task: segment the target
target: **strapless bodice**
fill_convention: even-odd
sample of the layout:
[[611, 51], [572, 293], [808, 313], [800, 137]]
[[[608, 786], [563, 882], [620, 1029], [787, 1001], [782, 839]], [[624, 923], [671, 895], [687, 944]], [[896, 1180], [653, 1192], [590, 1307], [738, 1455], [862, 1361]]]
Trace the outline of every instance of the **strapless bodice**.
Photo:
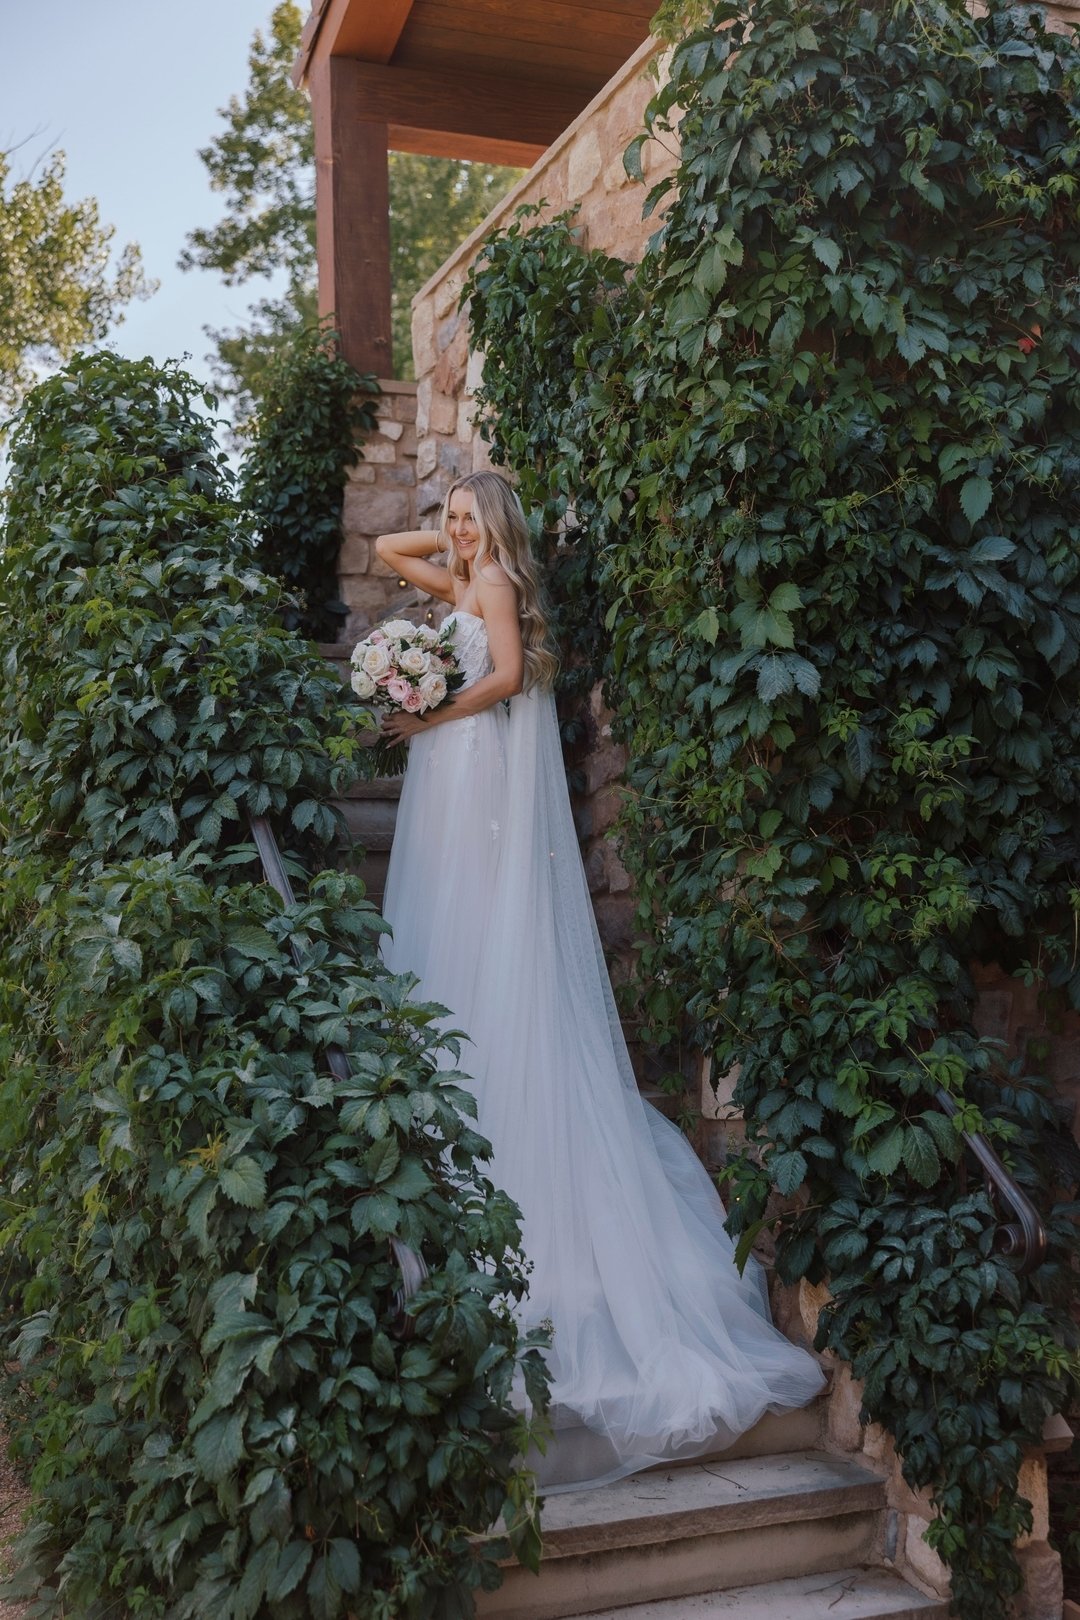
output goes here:
[[479, 615], [455, 609], [447, 617], [443, 624], [452, 626], [454, 647], [459, 665], [465, 677], [464, 686], [469, 687], [492, 670], [492, 665], [485, 622]]

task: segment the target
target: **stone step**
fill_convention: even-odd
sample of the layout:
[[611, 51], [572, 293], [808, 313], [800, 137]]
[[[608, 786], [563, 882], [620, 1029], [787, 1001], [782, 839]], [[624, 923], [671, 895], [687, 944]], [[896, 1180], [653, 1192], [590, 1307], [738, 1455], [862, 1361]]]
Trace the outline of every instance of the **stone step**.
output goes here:
[[923, 1594], [895, 1574], [884, 1569], [850, 1568], [690, 1596], [600, 1611], [580, 1612], [571, 1620], [719, 1620], [723, 1616], [737, 1620], [948, 1620], [949, 1602]]
[[551, 1620], [740, 1587], [757, 1581], [765, 1571], [772, 1580], [801, 1577], [872, 1561], [877, 1557], [884, 1497], [884, 1481], [857, 1463], [821, 1452], [794, 1452], [775, 1455], [730, 1458], [638, 1474], [606, 1487], [550, 1496], [542, 1512], [543, 1557], [538, 1577], [508, 1562], [501, 1589], [478, 1597], [477, 1614], [485, 1620]]

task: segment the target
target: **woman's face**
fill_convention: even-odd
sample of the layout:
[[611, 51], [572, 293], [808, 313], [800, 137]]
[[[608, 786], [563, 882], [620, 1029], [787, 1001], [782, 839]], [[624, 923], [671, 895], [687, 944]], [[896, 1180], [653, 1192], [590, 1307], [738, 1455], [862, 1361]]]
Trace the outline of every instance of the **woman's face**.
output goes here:
[[479, 544], [479, 535], [473, 511], [473, 494], [471, 490], [457, 488], [450, 497], [447, 515], [447, 529], [458, 554], [464, 561], [471, 562], [475, 555]]

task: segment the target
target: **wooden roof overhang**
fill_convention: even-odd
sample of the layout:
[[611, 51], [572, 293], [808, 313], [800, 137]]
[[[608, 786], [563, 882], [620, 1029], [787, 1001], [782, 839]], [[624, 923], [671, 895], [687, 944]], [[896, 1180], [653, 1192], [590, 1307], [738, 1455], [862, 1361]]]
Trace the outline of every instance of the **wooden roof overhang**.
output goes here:
[[309, 86], [315, 123], [321, 308], [335, 312], [347, 356], [362, 369], [389, 374], [389, 243], [385, 172], [388, 149], [530, 168], [646, 38], [656, 0], [314, 0], [294, 69], [294, 82]]

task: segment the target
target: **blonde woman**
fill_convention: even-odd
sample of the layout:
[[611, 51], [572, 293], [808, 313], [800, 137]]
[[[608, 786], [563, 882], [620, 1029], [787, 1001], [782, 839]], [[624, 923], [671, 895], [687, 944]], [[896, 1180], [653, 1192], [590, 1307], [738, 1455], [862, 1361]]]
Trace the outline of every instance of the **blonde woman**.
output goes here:
[[452, 1009], [452, 1025], [470, 1034], [462, 1065], [473, 1079], [481, 1130], [493, 1145], [493, 1176], [519, 1203], [531, 1273], [524, 1325], [552, 1322], [551, 1372], [556, 1438], [538, 1467], [544, 1490], [576, 1488], [727, 1445], [766, 1413], [806, 1404], [824, 1385], [818, 1363], [772, 1328], [761, 1278], [752, 1264], [739, 1276], [715, 1187], [683, 1135], [639, 1096], [613, 1000], [572, 821], [551, 689], [556, 667], [524, 515], [510, 486], [496, 473], [477, 473], [451, 486], [438, 529], [379, 537], [377, 552], [399, 575], [447, 603], [466, 683], [448, 704], [424, 718], [396, 714], [383, 727], [388, 738], [411, 743], [383, 908], [394, 932], [385, 952], [393, 970], [418, 974], [420, 996]]

